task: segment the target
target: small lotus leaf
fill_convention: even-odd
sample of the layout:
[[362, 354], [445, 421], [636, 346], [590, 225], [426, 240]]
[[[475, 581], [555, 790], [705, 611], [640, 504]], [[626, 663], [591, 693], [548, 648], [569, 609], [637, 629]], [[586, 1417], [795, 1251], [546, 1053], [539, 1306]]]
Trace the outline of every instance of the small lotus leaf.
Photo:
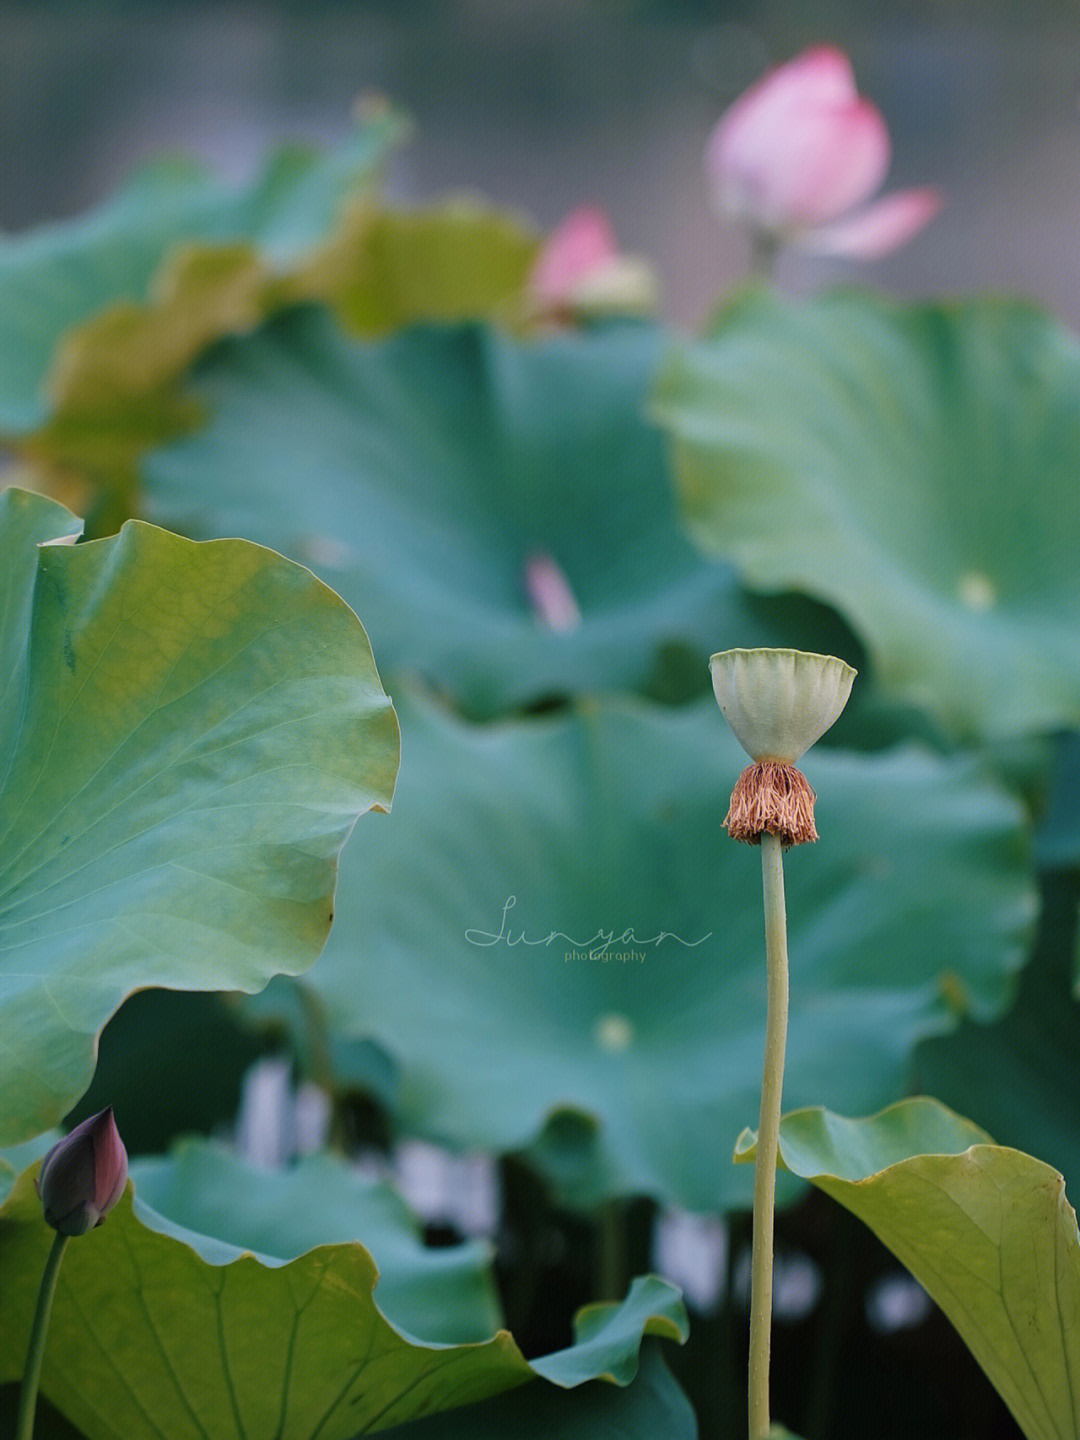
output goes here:
[[289, 293], [297, 299], [322, 300], [333, 308], [349, 331], [372, 336], [418, 322], [473, 320], [491, 316], [514, 320], [540, 238], [518, 218], [475, 199], [463, 198], [413, 212], [358, 204], [347, 214], [329, 239], [288, 284]]
[[[994, 1145], [984, 1132], [931, 1099], [906, 1100], [866, 1120], [848, 1120], [818, 1108], [788, 1114], [781, 1123], [780, 1158], [784, 1165], [835, 1198], [865, 1222], [913, 1274], [950, 1319], [1030, 1440], [1062, 1440], [1080, 1428], [1080, 1238], [1060, 1173], [1024, 1153]], [[752, 1136], [740, 1140], [739, 1159], [753, 1159]]]

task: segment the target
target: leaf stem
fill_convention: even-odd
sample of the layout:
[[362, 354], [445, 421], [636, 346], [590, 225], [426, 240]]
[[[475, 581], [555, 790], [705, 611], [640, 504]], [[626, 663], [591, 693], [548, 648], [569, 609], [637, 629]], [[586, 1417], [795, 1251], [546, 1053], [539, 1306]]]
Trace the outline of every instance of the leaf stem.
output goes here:
[[788, 962], [782, 850], [780, 837], [765, 832], [761, 838], [767, 966], [767, 1012], [765, 1050], [754, 1182], [749, 1369], [749, 1440], [762, 1440], [770, 1431], [769, 1378], [773, 1277], [773, 1250], [776, 1172], [788, 1011]]
[[13, 1440], [32, 1440], [37, 1397], [43, 1357], [53, 1299], [60, 1265], [69, 1236], [57, 1230], [46, 1262], [40, 1286], [21, 1387], [18, 1420]]

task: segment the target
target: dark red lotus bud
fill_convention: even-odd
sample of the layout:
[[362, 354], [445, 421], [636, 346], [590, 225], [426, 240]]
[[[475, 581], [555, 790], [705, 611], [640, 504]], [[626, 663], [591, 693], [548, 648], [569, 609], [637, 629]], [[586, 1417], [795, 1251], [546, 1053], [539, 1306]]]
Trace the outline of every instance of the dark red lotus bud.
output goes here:
[[110, 1107], [81, 1123], [47, 1153], [36, 1183], [48, 1224], [63, 1234], [77, 1237], [100, 1223], [119, 1199], [125, 1187], [128, 1171], [127, 1155]]

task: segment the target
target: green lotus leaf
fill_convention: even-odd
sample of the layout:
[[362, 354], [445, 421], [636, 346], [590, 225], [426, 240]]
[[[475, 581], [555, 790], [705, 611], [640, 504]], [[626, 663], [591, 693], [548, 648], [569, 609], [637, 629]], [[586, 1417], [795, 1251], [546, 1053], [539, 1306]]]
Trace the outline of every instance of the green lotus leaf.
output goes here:
[[[648, 1193], [699, 1212], [746, 1203], [750, 1177], [730, 1166], [730, 1147], [747, 1117], [757, 1115], [766, 988], [759, 851], [730, 841], [720, 827], [732, 787], [746, 760], [711, 700], [674, 711], [628, 702], [584, 702], [574, 714], [477, 727], [399, 691], [405, 757], [391, 834], [358, 833], [345, 855], [336, 926], [323, 957], [301, 982], [322, 1005], [340, 1077], [349, 1081], [350, 1045], [373, 1040], [397, 1062], [386, 1097], [402, 1126], [457, 1145], [514, 1151], [543, 1135], [544, 1162], [573, 1203], [590, 1205], [609, 1193]], [[914, 749], [865, 756], [818, 749], [806, 756], [806, 772], [818, 793], [819, 844], [792, 850], [786, 865], [792, 975], [787, 1100], [792, 1104], [825, 1095], [879, 1105], [903, 1092], [915, 1040], [953, 1028], [960, 1011], [992, 1018], [1009, 1002], [1037, 910], [1022, 809], [967, 756], [939, 759]], [[371, 1082], [366, 1058], [358, 1082]]]
[[[346, 340], [326, 313], [309, 311], [283, 318], [254, 337], [224, 346], [203, 366], [194, 394], [212, 420], [202, 432], [148, 456], [142, 477], [147, 515], [194, 536], [246, 534], [310, 565], [363, 615], [385, 675], [417, 671], [475, 715], [590, 688], [684, 687], [688, 653], [694, 693], [708, 688], [701, 658], [722, 642], [771, 643], [824, 640], [817, 612], [800, 620], [798, 605], [750, 611], [729, 570], [700, 558], [677, 524], [660, 435], [640, 418], [642, 406], [664, 339], [655, 326], [617, 321], [582, 334], [549, 335], [526, 343], [485, 328], [419, 329], [372, 344]], [[582, 621], [562, 629], [538, 622], [525, 587], [528, 564], [539, 555], [555, 562], [576, 598]]]
[[[378, 1272], [371, 1254], [357, 1239], [331, 1239], [294, 1256], [288, 1250], [319, 1232], [337, 1237], [345, 1220], [345, 1194], [339, 1187], [324, 1223], [286, 1217], [275, 1250], [267, 1254], [183, 1227], [128, 1193], [87, 1243], [69, 1246], [59, 1278], [42, 1378], [43, 1393], [92, 1440], [169, 1436], [176, 1440], [217, 1435], [226, 1416], [240, 1435], [335, 1439], [384, 1430], [415, 1418], [485, 1398], [544, 1375], [562, 1387], [600, 1376], [624, 1385], [632, 1379], [644, 1334], [685, 1339], [685, 1316], [676, 1289], [655, 1276], [636, 1280], [623, 1304], [587, 1309], [580, 1320], [581, 1337], [570, 1349], [529, 1363], [505, 1330], [472, 1344], [432, 1345], [415, 1340], [386, 1319], [376, 1299]], [[5, 1283], [0, 1314], [0, 1372], [6, 1380], [17, 1374], [51, 1233], [43, 1223], [30, 1168], [21, 1175], [0, 1212], [0, 1242], [5, 1258]], [[295, 1204], [287, 1176], [275, 1193], [249, 1225], [253, 1239], [274, 1239], [274, 1203]], [[170, 1203], [194, 1207], [156, 1170]], [[387, 1241], [386, 1224], [357, 1214], [357, 1225], [368, 1223]], [[387, 1246], [401, 1260], [401, 1237]], [[399, 1291], [395, 1305], [411, 1308]], [[236, 1216], [237, 1233], [248, 1229]], [[307, 1205], [320, 1205], [307, 1191]]]
[[657, 1440], [697, 1440], [698, 1426], [690, 1404], [667, 1368], [658, 1342], [648, 1341], [642, 1348], [639, 1372], [633, 1384], [622, 1389], [596, 1382], [571, 1393], [533, 1387], [517, 1390], [476, 1405], [407, 1424], [394, 1432], [394, 1440]]
[[[995, 1146], [984, 1132], [931, 1099], [906, 1100], [866, 1120], [848, 1120], [818, 1108], [788, 1114], [781, 1122], [780, 1162], [830, 1195], [863, 1220], [912, 1273], [946, 1314], [1010, 1409], [1028, 1440], [1061, 1440], [1078, 1432], [1080, 1385], [1080, 1243], [1075, 1212], [1066, 1200], [1061, 1174], [1020, 1151]], [[753, 1159], [752, 1136], [740, 1140], [739, 1159]]]
[[[370, 179], [405, 127], [401, 116], [388, 109], [361, 125], [337, 148], [321, 153], [292, 146], [277, 152], [249, 184], [235, 188], [194, 162], [171, 160], [146, 166], [102, 207], [75, 222], [60, 222], [16, 236], [0, 237], [0, 371], [0, 429], [16, 435], [37, 429], [50, 417], [53, 399], [77, 411], [120, 379], [142, 391], [149, 387], [139, 368], [148, 364], [154, 377], [197, 341], [251, 323], [249, 283], [255, 271], [298, 264], [307, 250], [330, 233], [346, 200]], [[140, 328], [158, 310], [157, 323]], [[163, 352], [155, 356], [155, 337]]]
[[1036, 1154], [1062, 1172], [1071, 1187], [1080, 1186], [1080, 1117], [1076, 1102], [1076, 1057], [1080, 1052], [1080, 1008], [1073, 997], [1073, 955], [1077, 918], [1077, 886], [1072, 875], [1043, 877], [1044, 902], [1034, 954], [1022, 973], [1017, 1000], [1005, 1016], [991, 1026], [963, 1021], [954, 1034], [922, 1042], [916, 1055], [915, 1085], [977, 1122], [1004, 1144]]
[[1080, 723], [1080, 578], [1073, 539], [1080, 528], [1080, 344], [1050, 318], [1019, 302], [975, 300], [956, 305], [902, 304], [865, 293], [836, 292], [798, 303], [754, 289], [723, 311], [703, 341], [684, 344], [668, 359], [651, 410], [670, 433], [685, 513], [696, 538], [710, 552], [733, 562], [752, 589], [800, 589], [835, 606], [865, 640], [881, 683], [899, 698], [928, 708], [961, 736], [998, 737]]
[[[691, 1406], [665, 1364], [660, 1342], [649, 1338], [642, 1346], [639, 1372], [632, 1385], [621, 1389], [598, 1381], [571, 1392], [528, 1384], [487, 1400], [394, 1427], [393, 1440], [657, 1440], [697, 1440], [698, 1426]], [[35, 1434], [46, 1440], [86, 1440], [43, 1399], [38, 1406]], [[0, 1387], [0, 1413], [16, 1414], [17, 1386]]]
[[216, 1143], [186, 1139], [166, 1157], [132, 1160], [131, 1170], [139, 1205], [146, 1205], [179, 1228], [207, 1236], [262, 1257], [295, 1257], [324, 1244], [344, 1245], [360, 1239], [379, 1266], [379, 1308], [395, 1326], [428, 1343], [456, 1343], [482, 1340], [492, 1335], [502, 1322], [491, 1266], [491, 1246], [476, 1240], [437, 1249], [424, 1248], [421, 1224], [389, 1184], [365, 1179], [338, 1157], [322, 1154], [307, 1156], [287, 1169], [269, 1170], [254, 1165]]
[[5, 686], [0, 704], [0, 1110], [0, 1141], [17, 1142], [57, 1122], [85, 1089], [93, 1072], [97, 1033], [128, 992], [145, 987], [256, 990], [276, 971], [295, 973], [316, 959], [331, 922], [338, 853], [361, 811], [389, 806], [397, 768], [397, 719], [381, 687], [364, 631], [349, 607], [305, 570], [245, 540], [198, 544], [135, 521], [114, 538], [76, 546], [27, 544], [57, 533], [59, 507], [37, 496], [9, 490], [0, 495], [0, 550], [5, 556], [0, 654]]
[[375, 335], [418, 322], [474, 320], [489, 316], [512, 320], [521, 308], [521, 296], [540, 245], [539, 236], [516, 216], [464, 196], [435, 207], [412, 211], [353, 206], [328, 241], [289, 283], [288, 291], [296, 299], [323, 301], [333, 308], [347, 329], [357, 334]]
[[[428, 1343], [461, 1343], [487, 1338], [503, 1323], [491, 1268], [491, 1247], [481, 1240], [430, 1249], [423, 1245], [421, 1224], [390, 1184], [363, 1177], [335, 1155], [307, 1155], [287, 1170], [259, 1167], [216, 1142], [189, 1138], [178, 1143], [167, 1157], [139, 1157], [129, 1163], [137, 1194], [136, 1212], [153, 1211], [153, 1227], [185, 1240], [191, 1232], [242, 1252], [253, 1251], [268, 1265], [284, 1263], [274, 1256], [294, 1257], [323, 1244], [348, 1244], [360, 1237], [379, 1267], [379, 1306], [393, 1324]], [[20, 1173], [48, 1150], [62, 1134], [56, 1130], [0, 1152], [0, 1204], [6, 1198]], [[131, 1151], [127, 1115], [121, 1115], [126, 1146]]]
[[82, 531], [82, 522], [63, 507], [47, 498], [9, 488], [0, 491], [0, 543], [3, 547], [4, 562], [0, 569], [0, 736], [9, 737], [17, 724], [23, 698], [18, 682], [21, 659], [32, 617], [35, 581], [41, 545], [75, 539]]

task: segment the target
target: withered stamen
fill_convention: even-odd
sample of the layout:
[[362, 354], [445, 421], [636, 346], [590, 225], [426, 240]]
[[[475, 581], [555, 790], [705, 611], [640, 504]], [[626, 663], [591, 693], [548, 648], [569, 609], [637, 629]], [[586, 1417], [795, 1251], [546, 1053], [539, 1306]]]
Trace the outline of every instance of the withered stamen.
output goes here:
[[775, 760], [763, 760], [748, 766], [739, 777], [732, 794], [729, 810], [723, 823], [733, 839], [753, 844], [760, 844], [762, 834], [766, 832], [779, 836], [784, 847], [818, 840], [814, 819], [815, 793], [802, 772], [793, 765]]

